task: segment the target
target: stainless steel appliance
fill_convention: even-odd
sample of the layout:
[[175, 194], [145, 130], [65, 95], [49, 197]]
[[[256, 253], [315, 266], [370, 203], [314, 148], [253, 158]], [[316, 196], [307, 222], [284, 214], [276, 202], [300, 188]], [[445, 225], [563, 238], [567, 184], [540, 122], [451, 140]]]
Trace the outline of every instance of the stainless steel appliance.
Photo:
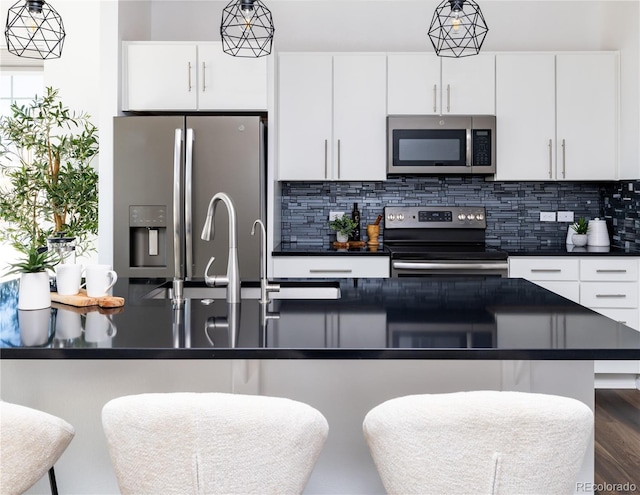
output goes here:
[[265, 126], [259, 116], [145, 116], [114, 117], [114, 267], [119, 275], [131, 277], [178, 277], [183, 279], [202, 278], [211, 255], [216, 258], [213, 270], [224, 271], [228, 261], [228, 218], [224, 208], [217, 208], [215, 222], [215, 238], [209, 242], [200, 239], [206, 216], [209, 202], [214, 194], [225, 191], [232, 199], [237, 209], [239, 266], [242, 278], [258, 280], [259, 276], [260, 239], [250, 234], [255, 219], [264, 217], [265, 204], [264, 157]]
[[508, 269], [507, 260], [507, 253], [485, 245], [486, 212], [484, 207], [455, 207], [421, 206], [417, 207], [385, 206], [384, 243], [391, 254], [391, 277], [414, 277], [450, 275], [472, 276], [477, 275], [506, 277]]
[[496, 170], [496, 117], [491, 115], [479, 116], [445, 116], [393, 115], [387, 117], [387, 172], [388, 176], [399, 175], [433, 175], [454, 174], [458, 175], [481, 174], [485, 175], [494, 174]]

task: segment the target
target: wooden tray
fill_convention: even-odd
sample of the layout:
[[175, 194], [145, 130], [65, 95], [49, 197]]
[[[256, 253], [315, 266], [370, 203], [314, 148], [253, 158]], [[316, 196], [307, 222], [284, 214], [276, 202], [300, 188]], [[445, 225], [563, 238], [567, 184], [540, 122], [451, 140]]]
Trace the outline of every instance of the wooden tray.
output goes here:
[[338, 249], [360, 248], [366, 247], [365, 246], [365, 242], [363, 241], [353, 241], [343, 242], [345, 243], [334, 241], [332, 245], [333, 245], [333, 248]]
[[80, 307], [98, 306], [105, 308], [112, 308], [124, 306], [124, 298], [112, 296], [94, 297], [89, 297], [86, 293], [86, 289], [81, 289], [77, 295], [61, 295], [56, 292], [51, 292], [51, 298], [52, 302], [56, 302], [71, 306]]

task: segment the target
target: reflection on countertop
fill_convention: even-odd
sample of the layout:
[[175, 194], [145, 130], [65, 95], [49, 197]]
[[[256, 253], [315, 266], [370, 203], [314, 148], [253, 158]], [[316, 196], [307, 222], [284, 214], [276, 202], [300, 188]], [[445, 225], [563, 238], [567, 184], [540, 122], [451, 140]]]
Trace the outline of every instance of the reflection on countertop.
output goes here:
[[191, 299], [181, 308], [173, 309], [169, 299], [151, 299], [146, 296], [164, 280], [118, 280], [114, 294], [125, 298], [126, 304], [119, 312], [83, 311], [60, 304], [41, 312], [47, 317], [35, 327], [26, 328], [16, 307], [17, 289], [0, 286], [0, 354], [3, 359], [213, 359], [217, 358], [272, 359], [640, 359], [640, 332], [636, 331], [522, 279], [511, 279], [474, 277], [431, 279], [360, 279], [356, 287], [351, 280], [340, 281], [340, 298], [332, 300], [275, 300], [266, 306], [255, 300], [243, 300], [231, 309], [225, 300]]

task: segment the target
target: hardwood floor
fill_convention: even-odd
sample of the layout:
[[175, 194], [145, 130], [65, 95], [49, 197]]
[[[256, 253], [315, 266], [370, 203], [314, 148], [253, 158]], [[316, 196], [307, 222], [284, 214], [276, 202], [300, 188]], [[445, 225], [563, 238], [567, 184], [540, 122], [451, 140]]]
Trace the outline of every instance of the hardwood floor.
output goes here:
[[601, 489], [595, 493], [601, 495], [640, 494], [640, 390], [596, 390], [595, 395], [595, 482]]

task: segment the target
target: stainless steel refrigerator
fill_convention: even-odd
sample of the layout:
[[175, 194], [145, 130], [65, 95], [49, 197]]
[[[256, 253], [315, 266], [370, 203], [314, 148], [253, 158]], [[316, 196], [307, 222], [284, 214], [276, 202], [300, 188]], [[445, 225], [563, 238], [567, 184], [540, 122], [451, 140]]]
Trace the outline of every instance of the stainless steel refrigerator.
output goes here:
[[177, 274], [184, 279], [202, 278], [207, 263], [212, 255], [216, 258], [210, 274], [226, 274], [228, 254], [228, 217], [225, 205], [217, 205], [215, 216], [215, 238], [208, 242], [200, 239], [210, 199], [216, 192], [225, 192], [231, 197], [237, 210], [238, 228], [238, 251], [241, 279], [259, 279], [260, 235], [251, 236], [250, 231], [255, 218], [265, 219], [265, 126], [260, 116], [128, 116], [114, 117], [114, 268], [119, 275], [131, 277], [173, 277]]

